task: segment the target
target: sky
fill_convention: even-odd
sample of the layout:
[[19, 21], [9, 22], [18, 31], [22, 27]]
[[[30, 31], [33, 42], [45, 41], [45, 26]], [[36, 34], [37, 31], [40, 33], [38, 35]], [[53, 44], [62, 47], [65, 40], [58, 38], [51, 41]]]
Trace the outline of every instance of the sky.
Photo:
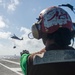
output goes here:
[[[26, 49], [27, 50], [31, 53], [39, 51], [43, 48], [44, 48], [44, 46], [42, 42], [42, 40], [33, 39], [29, 39], [28, 36], [28, 35], [31, 31], [31, 28], [33, 24], [34, 23], [38, 20], [35, 19], [38, 18], [41, 11], [46, 8], [52, 6], [57, 6], [61, 4], [65, 4], [69, 3], [75, 7], [75, 0], [60, 0], [62, 1], [58, 0], [0, 0], [0, 55], [20, 55], [20, 53], [21, 51]], [[75, 22], [75, 17], [74, 17], [75, 15], [69, 8], [65, 7], [63, 8], [69, 13], [71, 17], [73, 22]], [[11, 38], [11, 36], [15, 35], [14, 34], [20, 38], [24, 37], [23, 38], [23, 40], [16, 40]], [[14, 45], [16, 45], [16, 48], [13, 48]], [[74, 45], [75, 47], [75, 44]]]

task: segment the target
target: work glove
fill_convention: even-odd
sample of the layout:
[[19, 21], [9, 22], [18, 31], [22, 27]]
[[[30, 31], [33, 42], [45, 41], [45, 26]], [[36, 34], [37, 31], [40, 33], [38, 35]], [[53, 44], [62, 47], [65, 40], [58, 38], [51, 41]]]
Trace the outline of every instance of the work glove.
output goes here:
[[30, 54], [28, 50], [22, 50], [24, 51], [20, 52], [21, 57], [23, 54]]

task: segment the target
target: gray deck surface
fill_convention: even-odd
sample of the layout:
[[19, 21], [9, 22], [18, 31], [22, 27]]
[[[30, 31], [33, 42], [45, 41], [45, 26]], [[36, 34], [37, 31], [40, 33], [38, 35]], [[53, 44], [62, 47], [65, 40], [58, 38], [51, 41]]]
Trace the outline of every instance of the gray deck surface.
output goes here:
[[0, 75], [23, 75], [22, 71], [20, 67], [20, 59], [18, 58], [16, 59], [12, 58], [8, 59], [4, 58], [5, 59], [1, 58], [0, 61]]

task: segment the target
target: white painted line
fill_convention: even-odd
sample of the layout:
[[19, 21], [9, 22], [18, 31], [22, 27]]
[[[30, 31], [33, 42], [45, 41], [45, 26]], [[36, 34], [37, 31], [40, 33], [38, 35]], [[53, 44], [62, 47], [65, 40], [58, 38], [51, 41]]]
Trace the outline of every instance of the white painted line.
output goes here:
[[0, 60], [12, 63], [19, 65], [20, 65], [20, 63], [13, 61], [8, 60], [4, 59], [2, 59]]
[[22, 71], [21, 68], [10, 68], [14, 71]]
[[24, 75], [23, 74], [18, 72], [15, 70], [14, 70], [11, 68], [1, 63], [0, 64], [1, 65], [10, 70], [20, 75]]

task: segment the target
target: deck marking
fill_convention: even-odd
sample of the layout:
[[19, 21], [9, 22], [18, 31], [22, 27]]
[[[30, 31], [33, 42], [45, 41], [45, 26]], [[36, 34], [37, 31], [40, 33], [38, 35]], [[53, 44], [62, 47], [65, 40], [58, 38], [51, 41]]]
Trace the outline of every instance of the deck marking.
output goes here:
[[2, 59], [0, 60], [12, 63], [19, 65], [20, 65], [20, 63], [13, 61], [8, 60], [4, 59]]
[[15, 70], [14, 70], [11, 68], [1, 63], [0, 64], [1, 65], [10, 70], [20, 75], [24, 75], [23, 74], [18, 72]]
[[[11, 68], [1, 63], [0, 64], [0, 65], [4, 66], [6, 68], [20, 75], [24, 75], [21, 73], [17, 71], [22, 71], [21, 68]], [[8, 62], [15, 64], [20, 65], [20, 63], [8, 60], [2, 59], [0, 60]]]

